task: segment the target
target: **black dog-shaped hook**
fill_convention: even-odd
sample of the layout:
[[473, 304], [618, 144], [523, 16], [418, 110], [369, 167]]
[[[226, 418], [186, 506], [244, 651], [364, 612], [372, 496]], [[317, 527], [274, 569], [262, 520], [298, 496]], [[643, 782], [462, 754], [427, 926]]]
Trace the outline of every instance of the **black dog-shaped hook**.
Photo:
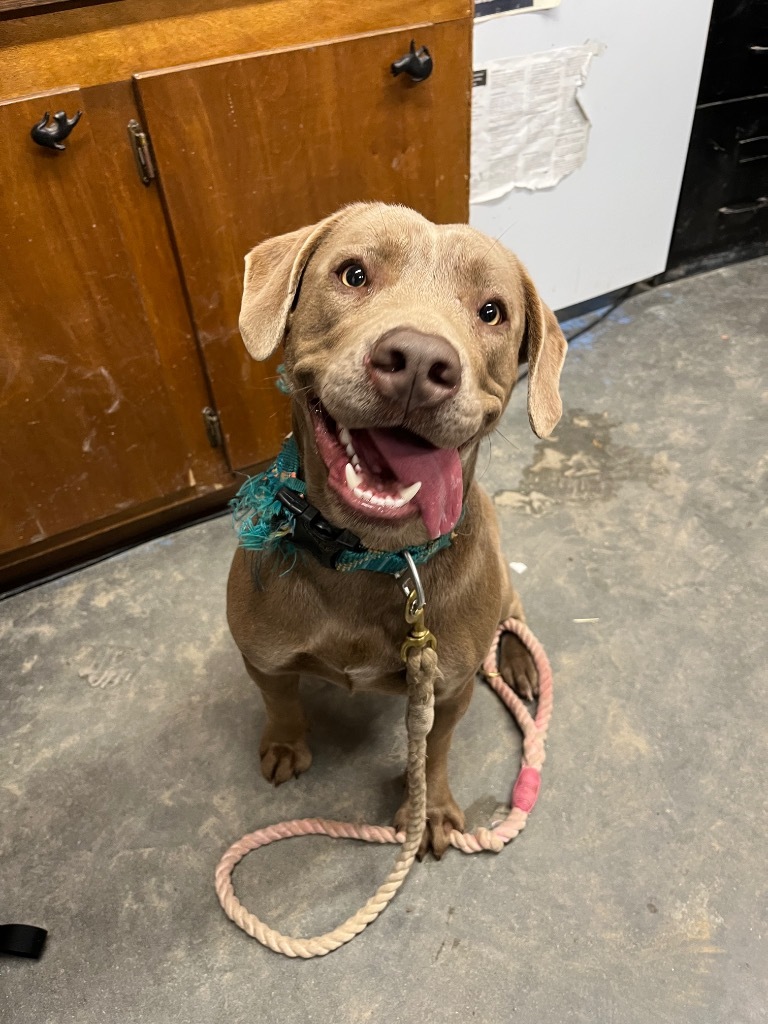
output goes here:
[[391, 64], [391, 71], [393, 76], [405, 73], [415, 82], [421, 82], [431, 75], [433, 68], [433, 61], [429, 51], [425, 45], [416, 50], [415, 40], [411, 40], [409, 52], [403, 57]]
[[30, 134], [34, 142], [41, 146], [61, 151], [66, 148], [62, 143], [69, 135], [82, 116], [82, 111], [77, 111], [73, 118], [69, 119], [64, 111], [58, 111], [53, 116], [54, 123], [49, 123], [50, 113], [46, 112], [40, 121], [32, 127]]

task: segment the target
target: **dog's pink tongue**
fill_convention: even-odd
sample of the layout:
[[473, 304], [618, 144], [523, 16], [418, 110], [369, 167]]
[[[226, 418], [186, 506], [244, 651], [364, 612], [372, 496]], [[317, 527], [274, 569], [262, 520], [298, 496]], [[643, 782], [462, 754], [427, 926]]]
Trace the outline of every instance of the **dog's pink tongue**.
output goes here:
[[462, 467], [457, 449], [441, 449], [432, 447], [391, 431], [371, 429], [365, 432], [378, 453], [402, 486], [407, 486], [421, 480], [421, 488], [412, 500], [418, 507], [429, 536], [434, 539], [452, 530], [460, 517], [463, 497]]

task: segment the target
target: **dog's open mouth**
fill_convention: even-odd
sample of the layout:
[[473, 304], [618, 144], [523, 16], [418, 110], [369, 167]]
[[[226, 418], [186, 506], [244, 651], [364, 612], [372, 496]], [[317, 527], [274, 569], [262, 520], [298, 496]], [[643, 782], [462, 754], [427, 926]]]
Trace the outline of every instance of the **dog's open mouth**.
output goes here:
[[348, 429], [331, 418], [318, 399], [309, 403], [319, 451], [328, 470], [329, 485], [350, 508], [367, 516], [381, 520], [397, 520], [420, 514], [430, 537], [435, 538], [452, 530], [460, 517], [463, 497], [462, 468], [458, 450], [437, 448], [419, 436], [401, 428]]

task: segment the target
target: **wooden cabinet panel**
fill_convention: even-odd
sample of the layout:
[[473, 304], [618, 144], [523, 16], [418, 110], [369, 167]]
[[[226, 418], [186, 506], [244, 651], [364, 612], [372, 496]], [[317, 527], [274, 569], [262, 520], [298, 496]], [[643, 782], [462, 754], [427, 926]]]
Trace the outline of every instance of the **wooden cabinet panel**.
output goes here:
[[132, 74], [155, 68], [300, 45], [406, 25], [415, 18], [435, 23], [472, 18], [472, 0], [377, 0], [373, 3], [357, 3], [341, 0], [139, 0], [90, 4], [85, 0], [83, 4], [4, 21], [0, 12], [0, 96], [12, 97], [77, 81], [82, 87], [129, 78]]
[[[61, 92], [0, 104], [0, 134], [3, 139], [3, 185], [0, 200], [0, 553], [30, 544], [189, 487], [189, 456], [176, 422], [137, 281], [115, 209], [118, 188], [109, 161], [101, 159], [100, 139], [92, 129], [88, 98], [75, 87]], [[54, 152], [34, 145], [28, 132], [45, 110], [84, 110], [83, 118], [66, 141], [66, 152]]]
[[[274, 364], [254, 364], [245, 353], [237, 328], [245, 253], [260, 240], [320, 219], [346, 202], [373, 199], [408, 204], [438, 222], [466, 220], [468, 209], [468, 169], [471, 20], [417, 27], [296, 49], [216, 61], [136, 75], [136, 88], [153, 143], [160, 179], [200, 344], [221, 419], [232, 468], [244, 468], [275, 453], [288, 424], [286, 404], [274, 387]], [[412, 38], [429, 48], [435, 61], [432, 76], [421, 84], [390, 75], [390, 63], [407, 52]]]
[[98, 141], [102, 166], [109, 179], [112, 202], [126, 250], [126, 259], [130, 261], [142, 296], [143, 312], [151, 329], [174, 419], [178, 423], [185, 446], [185, 459], [194, 472], [189, 482], [203, 488], [228, 476], [228, 468], [221, 449], [211, 448], [202, 416], [202, 409], [212, 403], [188, 310], [158, 188], [154, 183], [147, 188], [140, 179], [127, 135], [127, 123], [138, 116], [134, 100], [132, 84], [129, 80], [83, 89], [92, 134]]

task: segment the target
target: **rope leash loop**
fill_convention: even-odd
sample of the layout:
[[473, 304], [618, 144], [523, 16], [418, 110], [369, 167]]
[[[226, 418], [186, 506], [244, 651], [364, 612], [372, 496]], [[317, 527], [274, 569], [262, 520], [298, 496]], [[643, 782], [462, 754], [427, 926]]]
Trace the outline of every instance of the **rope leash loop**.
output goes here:
[[[318, 818], [297, 819], [269, 826], [245, 836], [226, 850], [215, 871], [215, 889], [224, 913], [245, 932], [269, 948], [290, 957], [310, 958], [329, 954], [359, 934], [383, 912], [407, 877], [420, 845], [426, 821], [426, 743], [433, 719], [435, 681], [440, 675], [436, 651], [428, 645], [409, 648], [405, 654], [408, 695], [407, 721], [409, 814], [405, 837], [390, 827], [365, 824], [359, 825]], [[390, 874], [363, 907], [334, 929], [322, 935], [309, 938], [291, 937], [278, 932], [242, 906], [234, 891], [232, 876], [235, 867], [247, 853], [279, 840], [302, 835], [321, 835], [380, 843], [403, 843]], [[523, 830], [538, 794], [541, 771], [545, 758], [545, 742], [553, 705], [551, 668], [543, 648], [528, 627], [518, 619], [508, 618], [499, 626], [481, 671], [488, 683], [514, 717], [523, 735], [521, 768], [513, 788], [509, 815], [491, 828], [479, 828], [472, 834], [453, 830], [449, 844], [465, 853], [498, 852]], [[529, 651], [539, 676], [539, 696], [535, 718], [498, 672], [498, 647], [504, 632], [516, 634]]]

